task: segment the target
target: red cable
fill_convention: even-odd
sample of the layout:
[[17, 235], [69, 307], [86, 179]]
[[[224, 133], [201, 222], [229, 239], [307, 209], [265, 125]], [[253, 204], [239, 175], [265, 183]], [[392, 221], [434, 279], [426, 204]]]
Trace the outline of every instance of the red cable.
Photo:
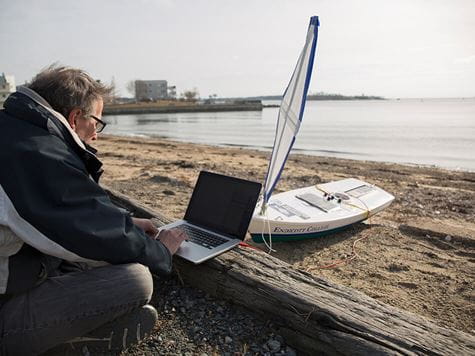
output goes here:
[[240, 242], [239, 245], [239, 246], [249, 248], [263, 252], [264, 252], [263, 250], [259, 248], [248, 244], [249, 243], [244, 242]]

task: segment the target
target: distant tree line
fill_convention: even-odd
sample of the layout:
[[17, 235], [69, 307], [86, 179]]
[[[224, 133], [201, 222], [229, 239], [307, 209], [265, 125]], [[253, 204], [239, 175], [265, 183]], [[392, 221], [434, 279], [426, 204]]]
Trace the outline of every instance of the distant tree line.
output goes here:
[[[360, 95], [352, 96], [348, 96], [340, 94], [330, 94], [319, 92], [321, 93], [311, 94], [307, 95], [307, 100], [385, 100], [385, 98], [380, 96], [369, 96], [364, 94]], [[281, 100], [283, 95], [270, 95], [268, 96], [247, 97], [246, 99], [257, 100]]]
[[307, 95], [307, 100], [384, 100], [384, 98], [380, 96], [368, 96], [364, 94], [353, 96], [347, 96], [340, 94], [329, 94], [321, 92], [320, 93], [312, 94]]

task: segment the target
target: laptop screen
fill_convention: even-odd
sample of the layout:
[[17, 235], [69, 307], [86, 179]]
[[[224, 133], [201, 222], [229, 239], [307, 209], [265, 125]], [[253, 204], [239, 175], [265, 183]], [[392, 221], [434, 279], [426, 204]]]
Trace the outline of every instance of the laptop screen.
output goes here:
[[202, 171], [199, 176], [184, 218], [188, 222], [234, 238], [243, 240], [249, 225], [261, 188], [261, 184], [233, 177]]

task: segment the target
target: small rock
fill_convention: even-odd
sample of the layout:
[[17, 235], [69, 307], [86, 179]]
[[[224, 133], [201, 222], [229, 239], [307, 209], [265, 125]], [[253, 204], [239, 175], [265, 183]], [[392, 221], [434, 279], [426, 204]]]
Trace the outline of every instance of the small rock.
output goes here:
[[258, 352], [260, 351], [260, 347], [257, 344], [253, 343], [252, 343], [250, 347], [253, 352]]
[[453, 238], [449, 235], [448, 234], [445, 238], [446, 243], [447, 242], [450, 242], [452, 239]]
[[268, 346], [271, 352], [277, 352], [279, 351], [281, 347], [281, 343], [279, 341], [275, 340], [269, 340], [267, 343]]
[[275, 340], [276, 340], [282, 344], [284, 344], [285, 340], [284, 339], [281, 335], [277, 335], [275, 336]]
[[264, 352], [268, 352], [270, 351], [269, 347], [267, 343], [264, 343], [262, 346], [262, 350], [266, 351]]
[[231, 337], [227, 336], [226, 335], [224, 340], [226, 344], [228, 344], [232, 342], [233, 340]]
[[436, 209], [435, 214], [439, 215], [440, 213], [441, 212], [437, 210]]

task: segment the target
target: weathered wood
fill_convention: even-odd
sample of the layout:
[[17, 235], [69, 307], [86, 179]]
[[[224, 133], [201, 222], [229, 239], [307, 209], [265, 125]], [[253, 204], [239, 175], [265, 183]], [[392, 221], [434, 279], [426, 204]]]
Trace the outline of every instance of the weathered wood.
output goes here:
[[[195, 265], [178, 258], [174, 260], [176, 271], [184, 281], [213, 295], [230, 300], [255, 312], [264, 318], [272, 320], [290, 345], [300, 351], [312, 354], [319, 353], [341, 355], [369, 355], [382, 354], [475, 355], [475, 336], [454, 329], [439, 327], [433, 322], [420, 316], [389, 306], [348, 287], [342, 286], [294, 269], [289, 264], [259, 251], [237, 248], [200, 265]], [[130, 210], [137, 216], [156, 218], [158, 223], [164, 223], [169, 220], [162, 215], [116, 192], [109, 190], [113, 201]]]

